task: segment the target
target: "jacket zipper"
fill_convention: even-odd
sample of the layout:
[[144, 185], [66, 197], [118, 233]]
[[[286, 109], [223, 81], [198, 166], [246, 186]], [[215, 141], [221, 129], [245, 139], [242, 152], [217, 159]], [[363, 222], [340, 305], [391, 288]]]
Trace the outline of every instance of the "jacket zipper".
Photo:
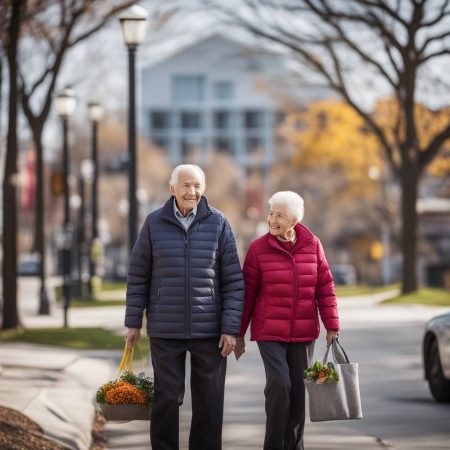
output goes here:
[[185, 335], [188, 340], [191, 336], [191, 309], [190, 286], [190, 269], [188, 251], [188, 235], [186, 232], [185, 234], [184, 246], [185, 262], [186, 271], [185, 282], [186, 289], [185, 294], [186, 299], [185, 306], [185, 326], [186, 332]]
[[197, 227], [200, 220], [206, 217], [211, 214], [211, 211], [207, 211], [200, 216], [196, 217], [192, 223], [189, 227], [187, 231], [183, 228], [180, 222], [176, 219], [169, 221], [177, 225], [183, 230], [184, 234], [184, 243], [185, 265], [186, 269], [185, 286], [186, 301], [185, 304], [185, 333], [186, 339], [191, 339], [191, 307], [190, 284], [190, 269], [188, 253], [189, 235], [190, 230], [193, 229], [194, 223]]
[[295, 260], [292, 254], [290, 254], [291, 259], [293, 267], [294, 284], [293, 301], [292, 308], [291, 323], [291, 327], [290, 336], [293, 336], [293, 332], [295, 321], [295, 309], [296, 301], [298, 290], [298, 280], [297, 271], [295, 263]]

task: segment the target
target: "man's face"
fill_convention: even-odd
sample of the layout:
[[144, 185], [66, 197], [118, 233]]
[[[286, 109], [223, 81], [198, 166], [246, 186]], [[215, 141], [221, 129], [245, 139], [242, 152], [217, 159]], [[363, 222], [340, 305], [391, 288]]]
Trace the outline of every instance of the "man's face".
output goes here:
[[171, 186], [171, 194], [175, 197], [178, 209], [185, 216], [199, 203], [202, 195], [202, 189], [201, 180], [195, 170], [186, 169], [188, 170], [179, 171], [177, 183], [173, 186]]

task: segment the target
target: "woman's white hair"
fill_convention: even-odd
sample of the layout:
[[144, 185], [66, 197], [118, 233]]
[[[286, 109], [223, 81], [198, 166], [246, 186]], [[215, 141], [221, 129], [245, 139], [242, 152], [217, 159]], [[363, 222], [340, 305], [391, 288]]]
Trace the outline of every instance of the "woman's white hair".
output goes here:
[[199, 177], [202, 189], [202, 195], [205, 191], [206, 185], [206, 179], [205, 174], [199, 166], [191, 164], [184, 164], [176, 166], [172, 172], [169, 182], [169, 186], [173, 187], [177, 184], [179, 177], [181, 171], [189, 170], [197, 173], [198, 177]]
[[304, 201], [302, 197], [298, 194], [292, 191], [280, 191], [272, 195], [268, 202], [271, 207], [275, 205], [287, 205], [288, 213], [291, 218], [296, 219], [298, 223], [303, 219], [304, 215]]

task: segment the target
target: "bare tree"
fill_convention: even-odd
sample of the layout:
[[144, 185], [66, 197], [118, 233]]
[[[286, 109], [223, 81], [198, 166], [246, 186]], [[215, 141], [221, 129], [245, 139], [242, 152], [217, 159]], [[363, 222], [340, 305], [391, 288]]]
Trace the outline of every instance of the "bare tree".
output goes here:
[[[417, 256], [417, 223], [416, 204], [420, 179], [425, 169], [436, 156], [450, 137], [450, 112], [445, 124], [424, 142], [418, 130], [417, 103], [426, 103], [440, 114], [448, 108], [449, 86], [445, 81], [449, 67], [444, 65], [450, 54], [450, 0], [427, 1], [423, 0], [349, 0], [344, 2], [324, 0], [237, 0], [230, 5], [214, 0], [200, 0], [202, 4], [216, 8], [236, 25], [297, 60], [303, 72], [308, 71], [310, 75], [320, 78], [346, 101], [364, 120], [368, 128], [374, 133], [385, 156], [401, 185], [402, 246], [403, 262], [402, 293], [408, 293], [417, 290], [416, 260]], [[377, 92], [393, 97], [394, 119], [389, 129], [381, 126], [374, 115], [366, 94], [370, 91], [375, 98]]]
[[43, 140], [44, 128], [50, 112], [57, 82], [67, 52], [81, 42], [87, 39], [103, 28], [111, 19], [116, 17], [117, 13], [136, 2], [132, 0], [112, 2], [108, 1], [76, 0], [69, 2], [59, 0], [36, 5], [27, 24], [31, 45], [43, 48], [46, 54], [46, 64], [42, 65], [42, 71], [34, 76], [32, 82], [25, 74], [25, 68], [22, 66], [20, 85], [22, 108], [31, 129], [36, 152], [36, 205], [35, 249], [40, 256], [40, 314], [49, 314], [45, 282], [45, 270], [44, 195]]

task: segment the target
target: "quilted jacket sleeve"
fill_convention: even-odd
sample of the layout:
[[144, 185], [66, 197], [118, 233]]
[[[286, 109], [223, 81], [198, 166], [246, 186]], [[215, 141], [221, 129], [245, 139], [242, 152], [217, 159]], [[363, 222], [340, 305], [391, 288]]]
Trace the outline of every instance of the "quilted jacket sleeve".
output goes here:
[[316, 297], [321, 319], [326, 329], [338, 331], [339, 329], [339, 323], [337, 303], [334, 284], [332, 276], [321, 242], [318, 239], [317, 252], [317, 259], [318, 263], [317, 274]]
[[152, 253], [148, 222], [149, 218], [147, 218], [141, 230], [138, 238], [134, 246], [130, 257], [127, 281], [126, 303], [125, 326], [129, 328], [142, 328], [143, 313], [147, 305], [150, 285], [152, 265]]
[[219, 258], [222, 301], [221, 334], [239, 335], [239, 333], [242, 316], [244, 289], [243, 275], [237, 253], [234, 236], [230, 226], [226, 220], [225, 220], [219, 243]]
[[256, 302], [258, 294], [261, 276], [258, 266], [256, 254], [255, 250], [255, 246], [251, 243], [244, 262], [243, 273], [244, 271], [245, 295], [244, 310], [240, 332], [240, 336], [244, 337], [250, 322]]

